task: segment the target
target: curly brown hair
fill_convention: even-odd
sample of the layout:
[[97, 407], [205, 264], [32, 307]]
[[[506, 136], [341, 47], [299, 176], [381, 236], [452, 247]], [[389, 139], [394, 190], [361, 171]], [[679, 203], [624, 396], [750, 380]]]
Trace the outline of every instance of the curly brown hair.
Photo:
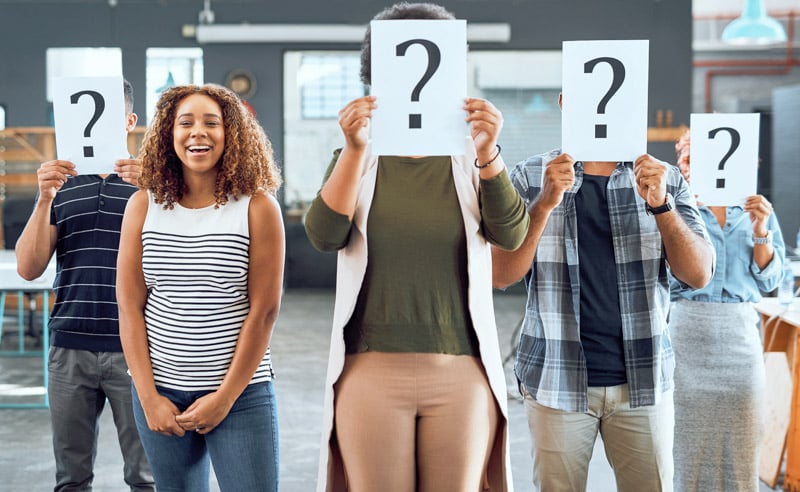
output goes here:
[[186, 191], [182, 170], [182, 164], [174, 149], [173, 133], [177, 107], [184, 98], [194, 94], [206, 95], [218, 103], [222, 111], [225, 139], [224, 149], [220, 161], [214, 192], [216, 206], [224, 205], [230, 196], [235, 197], [245, 195], [251, 196], [261, 189], [275, 196], [281, 182], [280, 170], [274, 160], [271, 143], [260, 125], [234, 92], [220, 85], [208, 84], [202, 86], [190, 85], [174, 86], [164, 91], [157, 103], [157, 111], [145, 134], [138, 156], [142, 163], [139, 187], [151, 191], [157, 204], [163, 203], [165, 209], [172, 209]]

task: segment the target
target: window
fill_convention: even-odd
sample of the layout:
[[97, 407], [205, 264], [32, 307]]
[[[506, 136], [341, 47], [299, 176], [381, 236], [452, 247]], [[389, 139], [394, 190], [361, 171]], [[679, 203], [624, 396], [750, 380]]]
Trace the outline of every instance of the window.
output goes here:
[[561, 113], [558, 104], [558, 96], [560, 92], [562, 67], [560, 51], [477, 51], [468, 53], [468, 94], [488, 99], [503, 113], [504, 125], [499, 138], [505, 163], [510, 168], [530, 156], [558, 148], [561, 141]]
[[338, 123], [338, 111], [349, 101], [365, 94], [365, 89], [360, 80], [360, 55], [358, 51], [325, 52], [291, 51], [284, 53], [284, 198], [289, 210], [289, 216], [302, 214], [305, 207], [314, 197], [320, 186], [334, 149], [342, 146], [343, 141]]
[[364, 88], [360, 81], [360, 54], [347, 54], [302, 54], [297, 74], [297, 84], [300, 88], [301, 94], [301, 113], [303, 119], [338, 119], [338, 111], [348, 102], [365, 94]]
[[0, 106], [0, 130], [1, 130], [5, 129], [6, 123], [6, 111], [5, 106], [1, 105]]
[[146, 114], [148, 124], [152, 119], [155, 112], [155, 106], [162, 92], [166, 89], [175, 85], [190, 84], [203, 85], [203, 54], [201, 48], [148, 48], [146, 52], [146, 103], [147, 107]]

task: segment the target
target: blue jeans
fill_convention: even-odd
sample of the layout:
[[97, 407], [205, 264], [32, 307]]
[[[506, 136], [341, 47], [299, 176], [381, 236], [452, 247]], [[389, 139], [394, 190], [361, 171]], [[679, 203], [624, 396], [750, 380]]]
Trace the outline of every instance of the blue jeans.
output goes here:
[[[162, 435], [149, 429], [137, 392], [132, 384], [134, 414], [142, 443], [153, 470], [158, 492], [209, 492], [209, 464], [213, 463], [215, 474], [221, 490], [227, 492], [277, 491], [279, 462], [277, 410], [273, 385], [269, 382], [249, 385], [237, 399], [226, 418], [212, 431], [205, 435], [187, 431], [183, 437]], [[157, 387], [159, 394], [168, 398], [182, 411], [197, 399], [211, 391], [183, 391]]]

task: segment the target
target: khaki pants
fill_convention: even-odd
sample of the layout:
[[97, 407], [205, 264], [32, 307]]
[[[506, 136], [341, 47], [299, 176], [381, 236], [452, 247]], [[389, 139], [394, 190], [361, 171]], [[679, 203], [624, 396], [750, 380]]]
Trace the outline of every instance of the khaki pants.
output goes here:
[[480, 491], [485, 480], [486, 467], [498, 426], [499, 411], [480, 361], [476, 357], [435, 354], [366, 352], [347, 356], [344, 369], [336, 386], [335, 409], [335, 430], [350, 491], [412, 492], [416, 491], [447, 492]]
[[588, 468], [597, 434], [601, 434], [608, 460], [615, 473], [617, 489], [622, 492], [671, 492], [673, 488], [673, 445], [674, 413], [672, 391], [663, 393], [657, 406], [630, 408], [627, 383], [618, 387], [589, 387], [589, 411], [585, 413], [563, 411], [543, 406], [535, 402], [529, 394], [525, 393], [525, 402], [532, 439], [533, 474], [534, 490], [545, 492], [581, 492], [586, 491]]

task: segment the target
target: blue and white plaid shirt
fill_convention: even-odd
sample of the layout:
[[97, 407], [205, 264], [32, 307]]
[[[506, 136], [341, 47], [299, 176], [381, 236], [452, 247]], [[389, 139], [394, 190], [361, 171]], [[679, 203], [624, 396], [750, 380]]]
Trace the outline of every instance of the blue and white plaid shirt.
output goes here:
[[[583, 162], [575, 162], [575, 186], [565, 193], [562, 203], [552, 211], [539, 242], [532, 266], [525, 279], [528, 295], [515, 366], [515, 374], [529, 394], [540, 404], [567, 411], [584, 412], [588, 410], [586, 362], [580, 339], [580, 283], [575, 196], [583, 181]], [[670, 300], [666, 258], [660, 234], [654, 217], [646, 213], [645, 202], [636, 191], [633, 162], [618, 163], [610, 176], [607, 189], [608, 207], [616, 266], [622, 324], [623, 349], [631, 407], [654, 405], [661, 393], [673, 387], [674, 358], [667, 323]], [[674, 198], [677, 211], [692, 231], [711, 242], [687, 184], [676, 167], [671, 166], [667, 175], [667, 190]], [[547, 163], [560, 154], [560, 149], [519, 162], [512, 172], [511, 180], [529, 206], [541, 190], [543, 172]]]

